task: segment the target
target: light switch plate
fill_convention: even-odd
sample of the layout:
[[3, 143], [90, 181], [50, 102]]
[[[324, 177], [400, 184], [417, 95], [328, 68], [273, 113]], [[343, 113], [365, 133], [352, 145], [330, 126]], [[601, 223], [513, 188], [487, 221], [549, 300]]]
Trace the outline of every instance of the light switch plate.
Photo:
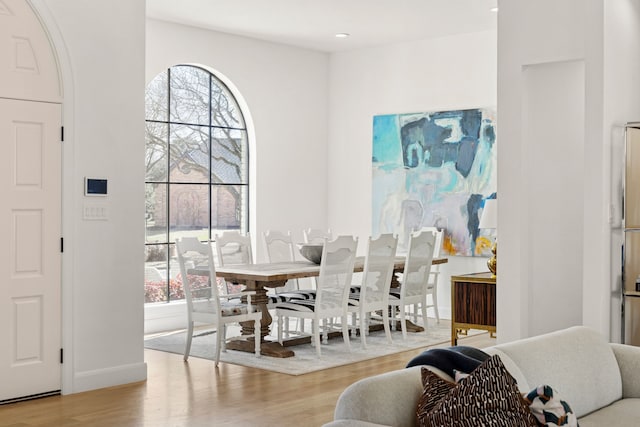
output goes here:
[[106, 205], [102, 204], [85, 203], [83, 207], [83, 220], [108, 220], [108, 210]]

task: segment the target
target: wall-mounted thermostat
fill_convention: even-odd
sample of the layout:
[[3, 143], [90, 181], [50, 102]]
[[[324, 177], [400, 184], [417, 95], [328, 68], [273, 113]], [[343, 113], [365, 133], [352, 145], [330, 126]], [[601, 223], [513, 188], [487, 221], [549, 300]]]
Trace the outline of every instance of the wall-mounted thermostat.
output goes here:
[[85, 178], [85, 196], [107, 196], [107, 179], [101, 178]]

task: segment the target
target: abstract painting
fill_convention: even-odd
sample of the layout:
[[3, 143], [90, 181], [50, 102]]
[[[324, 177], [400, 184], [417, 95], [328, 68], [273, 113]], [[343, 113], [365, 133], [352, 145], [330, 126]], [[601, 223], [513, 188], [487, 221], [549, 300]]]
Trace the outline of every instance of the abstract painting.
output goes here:
[[497, 166], [495, 113], [488, 109], [469, 109], [451, 111], [382, 115], [373, 117], [372, 178], [372, 234], [393, 233], [399, 236], [399, 250], [406, 250], [410, 233], [423, 227], [434, 226], [444, 230], [443, 251], [445, 255], [475, 256], [490, 256], [491, 233], [477, 228], [485, 199], [496, 198], [497, 184]]

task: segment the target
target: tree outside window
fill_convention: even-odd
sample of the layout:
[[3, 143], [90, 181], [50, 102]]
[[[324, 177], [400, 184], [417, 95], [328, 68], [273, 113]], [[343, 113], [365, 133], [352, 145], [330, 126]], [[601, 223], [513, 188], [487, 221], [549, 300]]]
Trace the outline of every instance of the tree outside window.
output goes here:
[[211, 241], [216, 233], [228, 230], [248, 231], [248, 144], [245, 120], [236, 100], [227, 87], [212, 73], [202, 68], [188, 65], [176, 65], [157, 75], [146, 88], [146, 182], [145, 302], [168, 302], [184, 298], [174, 248], [175, 238], [194, 236], [203, 241]]

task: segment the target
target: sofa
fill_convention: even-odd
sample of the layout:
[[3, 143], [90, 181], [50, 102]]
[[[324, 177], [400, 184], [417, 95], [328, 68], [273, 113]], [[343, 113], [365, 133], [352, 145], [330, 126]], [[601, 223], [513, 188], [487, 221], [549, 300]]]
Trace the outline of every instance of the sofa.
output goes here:
[[[498, 355], [504, 366], [517, 383], [517, 389], [523, 394], [540, 385], [551, 385], [571, 407], [578, 419], [580, 427], [605, 426], [640, 426], [640, 347], [609, 343], [597, 332], [582, 325], [483, 349], [488, 355]], [[351, 385], [339, 396], [333, 420], [324, 427], [416, 426], [417, 422], [416, 412], [419, 399], [423, 393], [420, 365], [364, 378]], [[435, 367], [427, 366], [441, 378], [453, 381], [451, 377]]]

